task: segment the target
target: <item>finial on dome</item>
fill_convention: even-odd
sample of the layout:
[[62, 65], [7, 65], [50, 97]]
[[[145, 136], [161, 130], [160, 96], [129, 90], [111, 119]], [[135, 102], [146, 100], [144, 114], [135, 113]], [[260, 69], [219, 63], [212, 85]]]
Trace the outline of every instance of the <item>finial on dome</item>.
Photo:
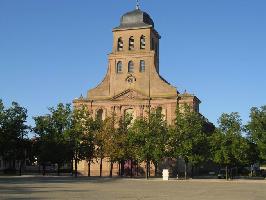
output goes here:
[[140, 10], [140, 4], [139, 0], [136, 0], [136, 9], [139, 10]]

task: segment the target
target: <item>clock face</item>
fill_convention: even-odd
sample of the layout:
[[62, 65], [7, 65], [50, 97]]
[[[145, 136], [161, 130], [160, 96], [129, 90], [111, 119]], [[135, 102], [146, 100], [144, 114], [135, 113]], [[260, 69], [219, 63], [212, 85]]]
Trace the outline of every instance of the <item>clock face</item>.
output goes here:
[[130, 78], [128, 78], [127, 82], [130, 84], [132, 84], [134, 81], [132, 77]]
[[130, 84], [133, 84], [136, 80], [136, 79], [133, 75], [129, 75], [126, 79], [126, 82]]

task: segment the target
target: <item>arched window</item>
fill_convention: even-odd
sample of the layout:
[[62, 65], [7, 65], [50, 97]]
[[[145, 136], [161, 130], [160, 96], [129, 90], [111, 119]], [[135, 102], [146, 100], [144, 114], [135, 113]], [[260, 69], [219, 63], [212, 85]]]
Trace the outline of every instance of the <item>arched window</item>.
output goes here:
[[144, 60], [140, 60], [140, 70], [138, 71], [142, 72], [145, 72], [145, 61]]
[[96, 114], [96, 119], [99, 120], [103, 120], [103, 109], [99, 109]]
[[134, 48], [134, 38], [132, 35], [129, 39], [129, 50], [133, 50]]
[[145, 49], [146, 44], [145, 40], [145, 36], [143, 34], [140, 39], [140, 49]]
[[124, 50], [123, 49], [123, 41], [121, 37], [118, 39], [117, 48], [117, 50], [120, 51]]
[[133, 61], [129, 61], [128, 66], [128, 71], [129, 73], [133, 73], [134, 71], [134, 65]]
[[116, 69], [116, 73], [122, 73], [122, 61], [118, 61], [117, 64]]

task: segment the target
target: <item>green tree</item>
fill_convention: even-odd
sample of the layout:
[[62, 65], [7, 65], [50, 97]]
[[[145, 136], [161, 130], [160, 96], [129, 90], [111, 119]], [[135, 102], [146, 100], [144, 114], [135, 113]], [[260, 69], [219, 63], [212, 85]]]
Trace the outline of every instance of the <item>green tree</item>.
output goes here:
[[259, 153], [259, 157], [262, 161], [266, 161], [266, 106], [262, 106], [261, 108], [257, 108], [255, 107], [251, 109], [250, 116], [250, 120], [247, 125], [246, 127], [250, 138], [252, 143], [256, 144], [258, 147]]
[[248, 160], [248, 155], [249, 145], [246, 139], [242, 135], [242, 125], [240, 117], [238, 113], [232, 113], [228, 114], [222, 114], [218, 121], [219, 126], [211, 138], [210, 142], [211, 146], [212, 157], [213, 161], [221, 166], [226, 167], [226, 179], [229, 179], [228, 172], [228, 168], [238, 166], [242, 164], [246, 164]]
[[98, 120], [93, 120], [93, 119], [91, 116], [86, 123], [87, 129], [83, 138], [83, 145], [85, 153], [85, 159], [87, 160], [88, 164], [88, 176], [90, 176], [91, 172], [91, 164], [93, 160], [96, 156], [96, 133], [98, 133], [101, 128], [102, 123]]
[[99, 176], [102, 177], [103, 160], [106, 156], [106, 146], [105, 146], [107, 139], [108, 141], [108, 136], [109, 122], [108, 117], [107, 119], [103, 121], [100, 119], [96, 119], [96, 120], [99, 124], [100, 129], [98, 129], [95, 133], [95, 157], [99, 159], [100, 161], [100, 172]]
[[192, 166], [192, 170], [193, 172], [193, 167], [207, 160], [209, 153], [208, 138], [212, 131], [211, 124], [202, 116], [198, 113], [193, 111], [189, 106], [184, 106], [182, 112], [177, 107], [175, 123], [173, 127], [171, 128], [170, 132], [168, 148], [167, 149], [171, 157], [178, 159], [182, 158], [185, 163], [185, 179], [187, 179], [187, 166], [189, 162]]
[[146, 162], [146, 177], [148, 180], [149, 176], [149, 165], [152, 158], [151, 142], [150, 138], [149, 123], [147, 119], [145, 118], [139, 118], [135, 120], [132, 126], [131, 128], [130, 126], [129, 135], [128, 137], [131, 144], [131, 145], [135, 147], [135, 151], [137, 156], [137, 160], [140, 162]]
[[39, 148], [39, 156], [38, 154], [39, 161], [43, 166], [43, 171], [45, 175], [45, 166], [49, 163], [57, 164], [58, 174], [59, 176], [60, 168], [62, 164], [71, 162], [72, 157], [70, 156], [69, 143], [66, 138], [71, 129], [71, 115], [72, 113], [70, 104], [63, 105], [65, 104], [59, 103], [56, 108], [49, 108], [50, 113], [44, 116], [34, 117], [35, 122], [35, 126], [33, 129], [38, 136], [39, 136], [38, 140]]
[[[89, 158], [89, 163], [93, 156], [94, 148], [94, 137], [92, 129], [92, 126], [93, 120], [90, 113], [89, 109], [84, 105], [81, 106], [76, 108], [75, 108], [72, 114], [71, 121], [71, 127], [67, 133], [67, 137], [66, 138], [69, 142], [72, 160], [74, 161], [75, 169], [75, 177], [77, 177], [77, 168], [78, 162], [87, 158]], [[88, 174], [89, 176], [89, 171]]]
[[4, 154], [4, 141], [5, 143], [4, 138], [4, 124], [5, 118], [4, 109], [4, 105], [1, 99], [0, 100], [0, 156], [3, 156]]
[[43, 175], [45, 175], [46, 171], [46, 166], [49, 162], [53, 162], [54, 158], [53, 150], [54, 146], [54, 140], [51, 133], [52, 132], [51, 123], [51, 116], [47, 115], [48, 116], [42, 116], [34, 117], [35, 122], [35, 126], [33, 129], [34, 131], [37, 135], [36, 141], [34, 147], [37, 159], [39, 164], [42, 165], [43, 169]]
[[[151, 111], [149, 118], [142, 118], [136, 119], [129, 131], [129, 140], [134, 150], [136, 157], [140, 162], [145, 161], [146, 163], [146, 178], [149, 178], [150, 172], [150, 165], [152, 161], [154, 165], [158, 167], [158, 162], [162, 159], [165, 153], [165, 150], [167, 138], [167, 126], [162, 114], [161, 113], [161, 109], [158, 108]], [[156, 172], [158, 168], [156, 167]]]
[[133, 174], [133, 170], [132, 172], [133, 166], [133, 162], [137, 160], [136, 156], [136, 152], [134, 147], [134, 143], [131, 143], [130, 139], [129, 130], [129, 129], [132, 124], [133, 117], [132, 114], [127, 113], [119, 119], [118, 124], [116, 131], [115, 137], [114, 144], [116, 147], [116, 152], [117, 160], [120, 164], [120, 171], [119, 173], [122, 177], [124, 174], [124, 164], [126, 160], [130, 160], [131, 166], [131, 172], [130, 174], [132, 178]]
[[14, 101], [9, 109], [5, 109], [3, 104], [0, 99], [0, 152], [4, 159], [8, 161], [15, 161], [15, 160], [19, 161], [19, 173], [21, 176], [23, 164], [25, 166], [26, 150], [26, 142], [28, 130], [29, 127], [26, 124], [27, 114], [27, 110], [19, 105], [19, 104]]
[[100, 176], [102, 176], [102, 162], [104, 158], [108, 158], [110, 162], [110, 177], [112, 177], [113, 169], [113, 163], [116, 162], [120, 162], [122, 168], [119, 175], [123, 175], [123, 171], [124, 161], [128, 159], [130, 157], [127, 139], [127, 129], [130, 122], [127, 118], [128, 117], [122, 117], [119, 119], [116, 115], [115, 113], [111, 113], [110, 115], [106, 117], [104, 121], [100, 121], [101, 123], [101, 127], [99, 131], [97, 131], [96, 138], [96, 152], [97, 156], [100, 160]]
[[152, 159], [151, 159], [155, 167], [155, 176], [157, 175], [158, 171], [158, 166], [161, 160], [165, 157], [166, 153], [166, 145], [169, 138], [168, 130], [168, 126], [164, 115], [162, 114], [162, 110], [161, 108], [157, 108], [151, 112], [150, 121], [149, 125], [150, 127], [151, 140], [153, 145], [152, 146], [152, 153], [153, 151]]
[[102, 138], [102, 142], [103, 146], [102, 147], [104, 152], [104, 156], [109, 159], [110, 165], [110, 171], [109, 176], [112, 177], [113, 171], [113, 163], [118, 160], [119, 155], [119, 151], [117, 143], [117, 141], [115, 140], [119, 139], [117, 136], [116, 128], [115, 127], [117, 124], [117, 118], [115, 114], [116, 113], [111, 113], [111, 115], [107, 117], [106, 118], [103, 123], [103, 129], [101, 133]]

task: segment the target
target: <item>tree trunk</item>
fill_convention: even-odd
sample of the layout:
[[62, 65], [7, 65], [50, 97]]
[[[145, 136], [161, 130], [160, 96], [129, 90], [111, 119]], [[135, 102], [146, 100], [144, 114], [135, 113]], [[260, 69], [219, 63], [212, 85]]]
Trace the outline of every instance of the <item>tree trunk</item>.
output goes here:
[[137, 178], [139, 175], [139, 163], [137, 161], [137, 167], [136, 165], [137, 169]]
[[78, 174], [77, 170], [78, 166], [77, 168], [78, 161], [75, 157], [75, 178], [77, 178]]
[[22, 174], [22, 161], [20, 161], [19, 172], [19, 176], [23, 175]]
[[133, 160], [130, 160], [131, 164], [130, 171], [130, 176], [132, 179], [133, 175]]
[[47, 165], [43, 164], [43, 176], [47, 175], [46, 174], [46, 166]]
[[119, 162], [119, 172], [118, 173], [120, 177], [121, 175], [121, 162]]
[[157, 177], [157, 176], [158, 172], [157, 174], [158, 168], [158, 164], [159, 163], [155, 162], [155, 177]]
[[148, 167], [148, 176], [150, 177], [151, 176], [150, 171], [151, 162], [149, 160]]
[[60, 176], [60, 164], [58, 164], [57, 167], [57, 176]]
[[226, 166], [226, 180], [230, 179], [228, 177], [228, 166]]
[[191, 178], [195, 177], [194, 176], [194, 167], [192, 163], [191, 170]]
[[185, 162], [185, 180], [187, 180], [187, 162]]
[[110, 165], [110, 176], [109, 174], [110, 178], [112, 178], [113, 172], [113, 162], [111, 162]]
[[103, 158], [101, 158], [100, 161], [100, 177], [102, 177], [102, 170]]
[[149, 161], [147, 159], [146, 164], [146, 178], [148, 181], [149, 177]]
[[71, 159], [71, 176], [75, 175], [74, 174], [74, 170], [73, 166], [74, 162], [73, 164], [73, 159]]
[[89, 160], [88, 163], [88, 177], [92, 176], [91, 175], [91, 160]]
[[124, 167], [125, 163], [123, 159], [121, 162], [121, 177], [124, 176]]

